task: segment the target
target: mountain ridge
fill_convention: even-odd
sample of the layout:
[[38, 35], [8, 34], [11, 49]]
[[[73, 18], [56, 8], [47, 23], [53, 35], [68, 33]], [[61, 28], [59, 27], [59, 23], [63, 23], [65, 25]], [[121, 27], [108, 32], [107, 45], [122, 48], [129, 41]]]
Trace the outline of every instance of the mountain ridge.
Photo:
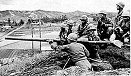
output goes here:
[[[97, 14], [98, 13], [90, 13], [77, 10], [78, 11], [70, 12], [66, 13], [57, 11], [52, 11], [38, 10], [31, 11], [23, 10], [25, 11], [15, 10], [3, 10], [5, 11], [0, 11], [0, 20], [6, 19], [10, 18], [14, 20], [22, 19], [26, 20], [31, 16], [29, 15], [33, 14], [37, 15], [38, 18], [47, 17], [52, 18], [56, 18], [60, 17], [64, 15], [66, 15], [67, 18], [72, 19], [76, 19], [80, 17], [82, 16], [80, 15], [88, 15], [89, 16]], [[111, 14], [114, 14], [114, 12], [111, 12]]]

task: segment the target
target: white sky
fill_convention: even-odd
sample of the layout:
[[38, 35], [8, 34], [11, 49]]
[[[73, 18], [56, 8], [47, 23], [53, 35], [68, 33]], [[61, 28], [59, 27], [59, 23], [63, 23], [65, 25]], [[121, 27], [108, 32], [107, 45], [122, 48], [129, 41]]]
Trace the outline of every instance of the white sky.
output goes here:
[[39, 9], [49, 11], [54, 11], [69, 12], [75, 11], [77, 10], [87, 12], [98, 12], [102, 10], [105, 10], [111, 12], [113, 11], [114, 12], [118, 11], [116, 9], [116, 3], [121, 2], [123, 2], [125, 4], [125, 8], [123, 9], [128, 10], [130, 9], [130, 0], [0, 0], [0, 10], [37, 10]]

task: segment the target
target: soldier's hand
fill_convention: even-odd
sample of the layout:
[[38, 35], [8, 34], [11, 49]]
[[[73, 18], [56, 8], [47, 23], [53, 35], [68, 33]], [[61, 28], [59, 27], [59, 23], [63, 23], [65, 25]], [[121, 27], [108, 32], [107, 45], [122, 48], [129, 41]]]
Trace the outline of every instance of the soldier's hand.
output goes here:
[[53, 42], [53, 40], [48, 40], [49, 44], [52, 44]]
[[54, 42], [50, 44], [52, 49], [54, 49], [58, 46], [56, 42]]

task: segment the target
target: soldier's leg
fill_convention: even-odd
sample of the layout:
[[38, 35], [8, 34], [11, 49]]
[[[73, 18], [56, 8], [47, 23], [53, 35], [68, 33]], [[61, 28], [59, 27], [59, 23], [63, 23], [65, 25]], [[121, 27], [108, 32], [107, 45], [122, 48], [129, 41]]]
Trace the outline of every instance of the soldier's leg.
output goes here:
[[93, 53], [89, 55], [92, 55], [91, 58], [96, 59], [101, 59], [98, 52], [98, 48], [97, 50], [95, 46], [94, 49], [93, 48], [91, 53]]
[[82, 60], [75, 63], [75, 65], [80, 67], [86, 70], [87, 71], [91, 70], [92, 67], [90, 62], [86, 59], [84, 60]]
[[96, 54], [96, 59], [101, 59], [97, 51]]

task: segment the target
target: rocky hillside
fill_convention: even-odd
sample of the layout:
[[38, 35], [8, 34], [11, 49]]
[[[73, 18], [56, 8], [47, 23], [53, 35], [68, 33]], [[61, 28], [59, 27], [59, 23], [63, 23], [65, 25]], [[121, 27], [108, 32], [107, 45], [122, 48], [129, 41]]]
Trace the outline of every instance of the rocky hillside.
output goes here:
[[[89, 17], [95, 16], [95, 12], [94, 14], [86, 12], [78, 11], [70, 12], [66, 13], [55, 11], [47, 11], [41, 10], [29, 11], [25, 11], [11, 10], [6, 10], [4, 11], [0, 11], [0, 20], [6, 19], [5, 20], [8, 18], [14, 19], [15, 20], [24, 19], [25, 20], [31, 16], [32, 14], [37, 16], [37, 18], [47, 17], [51, 18], [55, 18], [59, 17], [63, 15], [66, 15], [67, 18], [72, 19], [78, 19], [78, 18], [82, 16], [80, 15], [86, 15], [91, 16]], [[108, 14], [110, 17], [110, 15], [114, 16], [116, 14], [112, 12], [109, 12]]]

